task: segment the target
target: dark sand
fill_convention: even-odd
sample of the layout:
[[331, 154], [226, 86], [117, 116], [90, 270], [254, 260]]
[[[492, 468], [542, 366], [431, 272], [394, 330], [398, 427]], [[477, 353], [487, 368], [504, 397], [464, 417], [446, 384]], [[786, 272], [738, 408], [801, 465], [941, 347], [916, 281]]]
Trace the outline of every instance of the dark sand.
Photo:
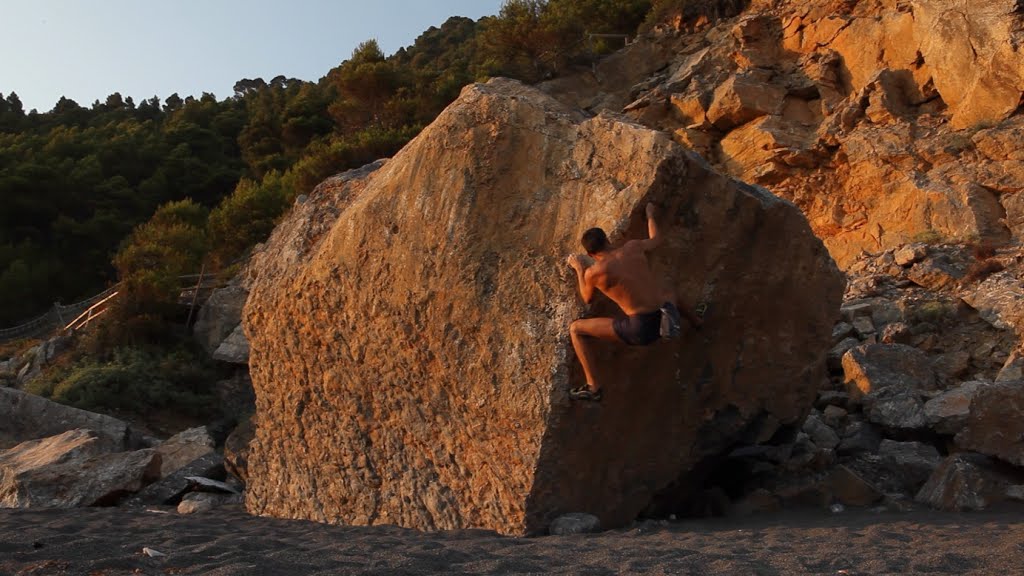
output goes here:
[[[795, 512], [737, 520], [688, 521], [666, 524], [652, 522], [602, 534], [565, 537], [510, 538], [483, 531], [425, 533], [390, 527], [365, 528], [327, 526], [314, 523], [250, 517], [237, 508], [190, 516], [121, 509], [0, 511], [0, 575], [39, 575], [202, 574], [206, 575], [405, 574], [698, 574], [747, 575], [826, 574], [1024, 574], [1024, 508], [997, 512], [950, 514], [932, 512], [882, 513], [860, 510], [832, 515], [826, 512]], [[167, 553], [167, 557], [151, 558], [141, 554], [144, 546]]]

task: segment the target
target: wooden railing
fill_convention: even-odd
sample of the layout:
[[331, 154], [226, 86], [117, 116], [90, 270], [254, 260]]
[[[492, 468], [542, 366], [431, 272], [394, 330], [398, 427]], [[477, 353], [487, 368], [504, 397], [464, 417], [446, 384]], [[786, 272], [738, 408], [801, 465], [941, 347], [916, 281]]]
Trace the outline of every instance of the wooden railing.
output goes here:
[[87, 326], [93, 320], [97, 318], [109, 309], [109, 304], [120, 292], [115, 290], [110, 295], [95, 303], [68, 324], [61, 329], [65, 333], [72, 333]]
[[[44, 314], [16, 326], [0, 330], [0, 343], [23, 339], [44, 337], [59, 329], [63, 332], [69, 333], [83, 328], [107, 311], [120, 293], [119, 284], [113, 286], [94, 296], [67, 306], [56, 303]], [[227, 283], [220, 279], [218, 274], [206, 272], [205, 268], [198, 274], [180, 276], [179, 304], [189, 306], [189, 324], [196, 308], [201, 306], [217, 288], [222, 287]], [[68, 318], [74, 318], [69, 323]]]

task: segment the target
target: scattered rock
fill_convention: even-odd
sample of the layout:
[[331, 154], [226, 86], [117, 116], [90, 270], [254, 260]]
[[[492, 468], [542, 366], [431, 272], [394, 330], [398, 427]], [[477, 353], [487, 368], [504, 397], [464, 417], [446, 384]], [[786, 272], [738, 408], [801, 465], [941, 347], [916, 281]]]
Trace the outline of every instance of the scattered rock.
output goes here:
[[1005, 382], [1024, 381], [1024, 355], [1019, 350], [1015, 350], [1010, 355], [997, 375], [995, 381], [1000, 383]]
[[1005, 499], [1008, 486], [1022, 482], [1020, 473], [998, 464], [988, 457], [974, 453], [960, 453], [948, 457], [942, 462], [916, 496], [915, 501], [940, 510], [959, 512], [973, 510], [983, 510]]
[[894, 259], [896, 264], [906, 267], [921, 261], [928, 255], [927, 245], [921, 244], [914, 244], [900, 248], [894, 252]]
[[886, 344], [902, 344], [906, 345], [910, 344], [913, 338], [913, 334], [910, 328], [905, 324], [901, 322], [895, 322], [885, 326], [882, 332], [881, 343]]
[[193, 327], [194, 338], [212, 355], [232, 333], [236, 331], [240, 325], [242, 311], [249, 292], [241, 285], [241, 278], [237, 278], [226, 287], [215, 290], [200, 309]]
[[839, 322], [834, 326], [832, 334], [832, 340], [833, 344], [837, 344], [852, 335], [854, 328], [852, 324], [845, 322]]
[[186, 430], [172, 437], [155, 448], [161, 457], [160, 477], [163, 478], [191, 463], [203, 456], [214, 451], [215, 441], [210, 435], [206, 427], [202, 426]]
[[72, 430], [57, 436], [23, 443], [0, 454], [0, 507], [13, 508], [64, 508], [114, 504], [123, 496], [136, 491], [159, 475], [159, 457], [153, 449], [146, 449], [133, 452], [109, 453], [97, 433], [90, 430]]
[[882, 441], [879, 447], [879, 454], [883, 463], [893, 475], [897, 477], [903, 492], [915, 493], [929, 478], [942, 461], [940, 454], [933, 446], [919, 442], [899, 442], [886, 439]]
[[817, 401], [815, 403], [815, 408], [824, 411], [829, 405], [837, 406], [845, 409], [848, 405], [849, 401], [849, 396], [846, 392], [830, 390], [826, 390], [819, 393]]
[[249, 357], [249, 344], [240, 323], [218, 346], [212, 353], [212, 358], [219, 361], [236, 364], [247, 365]]
[[924, 261], [916, 264], [908, 271], [908, 278], [918, 285], [931, 290], [937, 291], [954, 287], [966, 272], [961, 265], [953, 261], [945, 254], [931, 257]]
[[237, 494], [240, 492], [227, 483], [199, 476], [190, 476], [185, 478], [190, 483], [190, 487], [196, 491], [218, 493]]
[[193, 483], [188, 478], [193, 477], [199, 477], [224, 478], [223, 457], [219, 454], [215, 452], [205, 455], [168, 476], [146, 487], [133, 497], [128, 503], [135, 506], [148, 504], [169, 505], [177, 504], [183, 495], [193, 489]]
[[923, 430], [928, 426], [924, 412], [924, 403], [919, 392], [915, 390], [897, 387], [889, 387], [875, 391], [864, 398], [864, 411], [869, 421], [891, 431], [908, 431]]
[[954, 435], [960, 432], [966, 424], [970, 411], [971, 402], [979, 389], [989, 383], [978, 381], [970, 381], [927, 401], [924, 406], [924, 411], [928, 426], [940, 434]]
[[971, 356], [969, 352], [961, 350], [957, 350], [940, 355], [933, 363], [938, 381], [942, 383], [954, 383], [960, 381], [961, 377], [965, 376], [971, 367]]
[[785, 88], [768, 83], [769, 78], [762, 70], [735, 74], [717, 88], [707, 113], [708, 120], [720, 130], [729, 130], [763, 116], [781, 114], [785, 96]]
[[582, 513], [569, 513], [556, 518], [551, 524], [549, 530], [551, 535], [561, 536], [579, 534], [595, 533], [601, 531], [601, 523], [598, 517], [590, 514]]
[[833, 449], [838, 445], [840, 440], [835, 431], [826, 424], [817, 416], [812, 415], [807, 417], [802, 429], [806, 432], [815, 445], [822, 448]]
[[954, 437], [957, 445], [965, 449], [996, 457], [1004, 461], [1020, 466], [1024, 466], [1024, 420], [1021, 416], [1024, 412], [1024, 382], [994, 384], [980, 387], [974, 392], [966, 427]]
[[867, 506], [881, 499], [883, 494], [862, 477], [844, 465], [840, 465], [833, 470], [828, 479], [828, 486], [833, 499], [847, 506]]
[[1024, 337], [1024, 287], [1019, 279], [1008, 271], [1004, 271], [992, 275], [980, 283], [965, 290], [962, 297], [965, 302], [978, 311], [980, 317], [996, 328], [1014, 330], [1019, 337]]
[[935, 388], [935, 374], [929, 359], [925, 353], [915, 348], [899, 344], [874, 344], [861, 346], [852, 349], [844, 355], [842, 360], [847, 391], [854, 400], [885, 389], [914, 390], [931, 390]]
[[843, 370], [843, 358], [845, 354], [856, 347], [861, 345], [861, 341], [854, 337], [849, 337], [836, 344], [827, 354], [826, 359], [829, 372], [838, 373]]
[[[832, 429], [840, 429], [848, 413], [845, 409], [835, 405], [829, 405], [825, 407], [822, 416], [822, 421]], [[836, 446], [828, 446], [832, 448]]]
[[858, 337], [864, 339], [875, 333], [875, 327], [870, 317], [866, 316], [862, 316], [854, 319], [853, 327]]
[[177, 507], [177, 512], [184, 515], [205, 512], [215, 509], [227, 504], [239, 504], [243, 501], [239, 495], [222, 494], [203, 492], [192, 492], [184, 496]]
[[849, 456], [861, 453], [872, 453], [877, 451], [882, 439], [881, 434], [873, 425], [867, 422], [857, 421], [849, 423], [843, 431], [843, 437], [837, 449], [837, 453], [841, 456]]

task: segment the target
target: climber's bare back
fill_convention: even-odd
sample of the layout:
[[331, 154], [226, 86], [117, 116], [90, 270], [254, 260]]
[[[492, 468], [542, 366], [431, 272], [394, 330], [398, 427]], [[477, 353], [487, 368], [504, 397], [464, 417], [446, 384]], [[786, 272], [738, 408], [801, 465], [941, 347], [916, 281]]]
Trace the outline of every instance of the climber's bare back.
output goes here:
[[610, 251], [607, 257], [595, 263], [584, 272], [592, 284], [613, 301], [628, 315], [641, 314], [658, 310], [665, 300], [662, 288], [652, 272], [642, 243], [637, 241], [630, 241], [621, 247]]

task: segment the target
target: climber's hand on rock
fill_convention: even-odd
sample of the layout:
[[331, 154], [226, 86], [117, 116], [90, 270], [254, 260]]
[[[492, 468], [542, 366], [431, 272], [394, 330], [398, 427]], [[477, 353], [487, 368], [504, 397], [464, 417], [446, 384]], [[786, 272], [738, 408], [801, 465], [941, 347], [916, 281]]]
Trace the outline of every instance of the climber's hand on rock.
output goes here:
[[583, 265], [581, 256], [577, 254], [573, 254], [568, 256], [566, 261], [569, 266], [578, 271], [582, 268]]

